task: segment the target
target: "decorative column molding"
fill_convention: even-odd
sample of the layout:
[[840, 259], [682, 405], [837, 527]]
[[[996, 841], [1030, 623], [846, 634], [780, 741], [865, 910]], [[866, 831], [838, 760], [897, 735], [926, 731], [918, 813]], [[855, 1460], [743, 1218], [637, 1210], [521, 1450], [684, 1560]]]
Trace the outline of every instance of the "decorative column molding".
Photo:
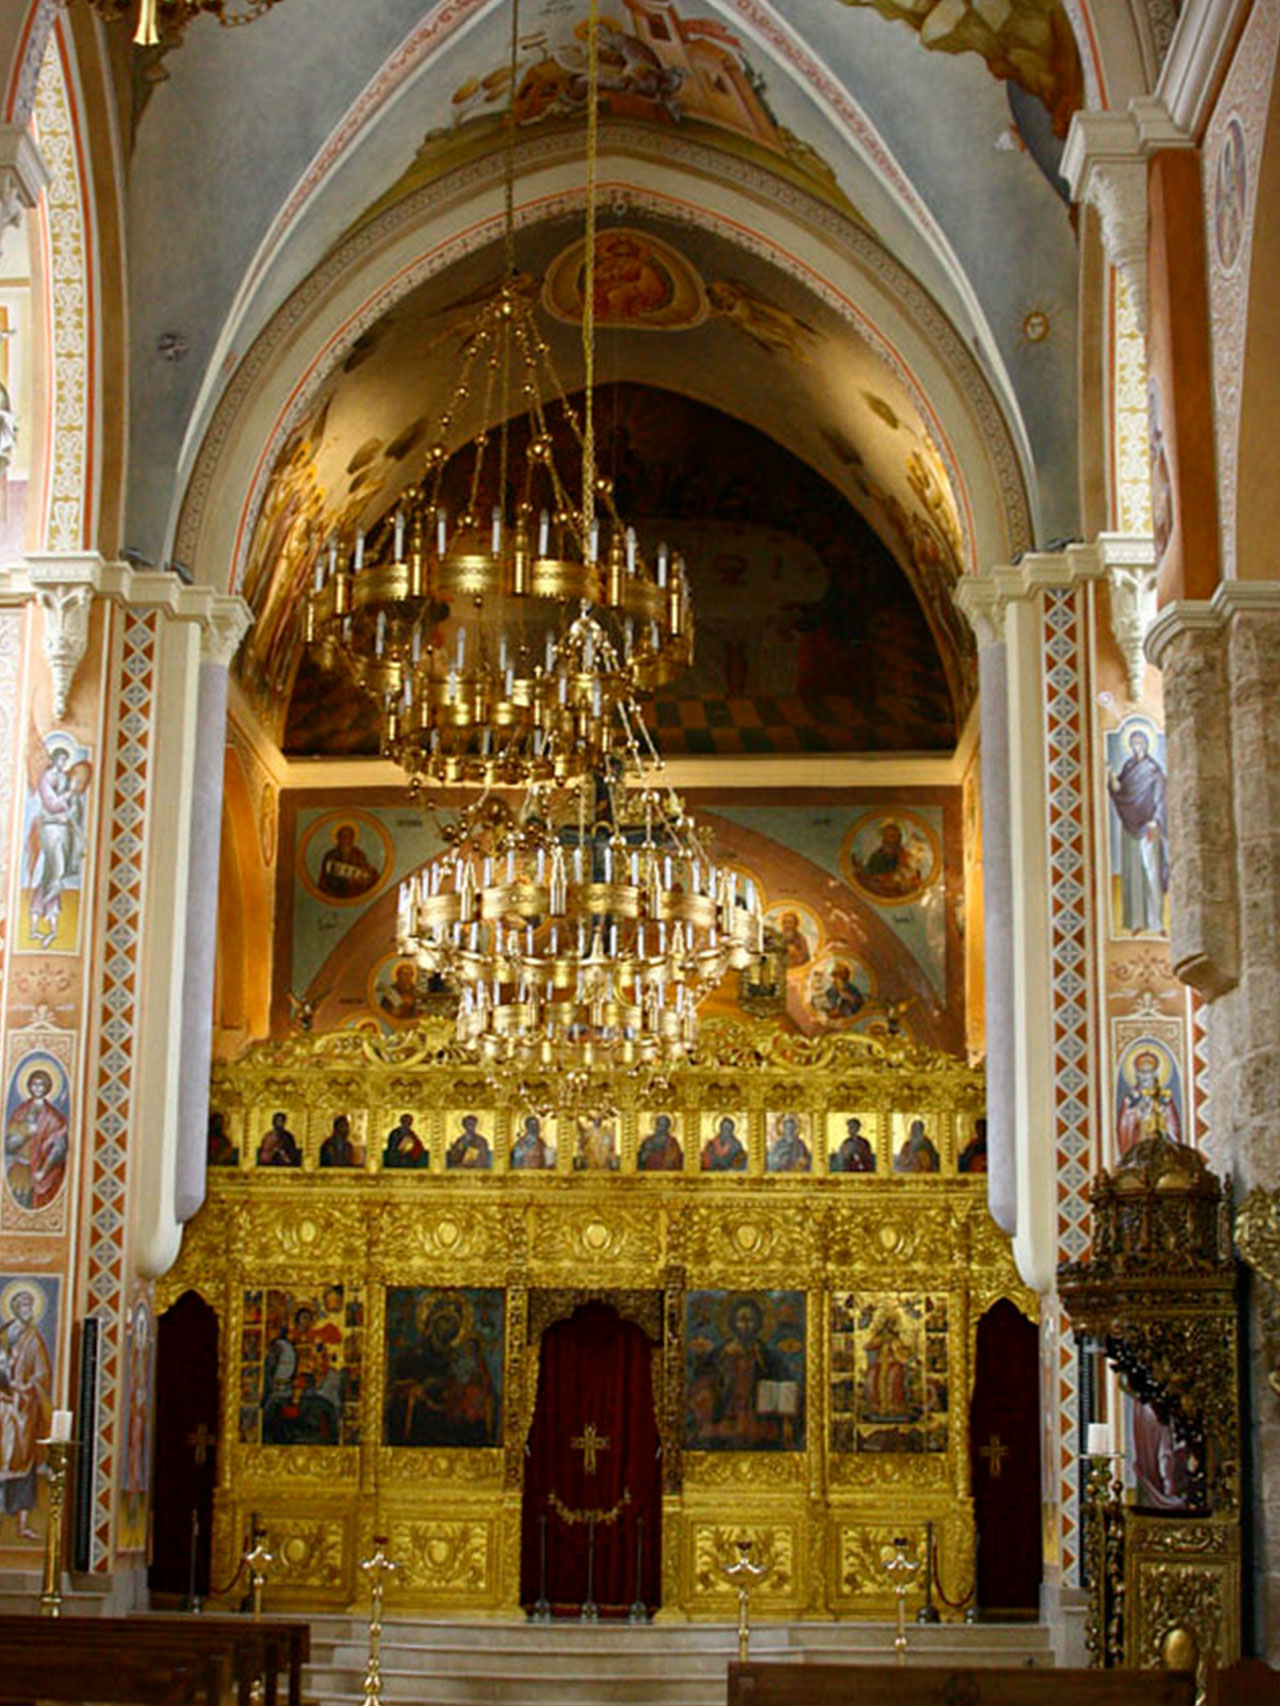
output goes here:
[[1049, 842], [1046, 812], [1050, 781], [1040, 594], [1066, 592], [1106, 574], [1113, 541], [1104, 539], [1054, 552], [1029, 552], [1015, 565], [1000, 565], [960, 581], [953, 596], [979, 638], [984, 847], [985, 954], [987, 983], [988, 1199], [993, 1219], [1014, 1236], [1015, 1255], [1024, 1281], [1043, 1292], [1051, 1287], [1057, 1260], [1053, 1153], [1043, 1142], [1043, 1132], [1053, 1124], [1053, 1038]]
[[1273, 582], [1231, 580], [1220, 584], [1211, 600], [1173, 602], [1160, 613], [1147, 636], [1146, 655], [1163, 673], [1169, 761], [1168, 782], [1171, 864], [1171, 953], [1176, 974], [1212, 1002], [1233, 989], [1240, 980], [1242, 939], [1242, 869], [1251, 870], [1237, 841], [1238, 825], [1259, 803], [1260, 773], [1252, 769], [1255, 750], [1266, 737], [1275, 685], [1267, 666], [1267, 639], [1280, 623], [1280, 587]]
[[1110, 596], [1110, 623], [1113, 636], [1124, 660], [1129, 697], [1135, 702], [1140, 700], [1145, 666], [1144, 641], [1157, 613], [1157, 578], [1154, 543], [1150, 535], [1127, 536], [1105, 535], [1100, 540], [1105, 555]]
[[174, 1213], [179, 1223], [188, 1221], [205, 1200], [206, 1121], [212, 1050], [214, 990], [217, 947], [218, 890], [230, 663], [253, 618], [250, 607], [239, 597], [216, 593], [204, 617], [193, 728], [194, 751], [181, 1012], [182, 1039], [174, 1188]]
[[1060, 168], [1068, 183], [1072, 199], [1095, 207], [1100, 217], [1103, 244], [1110, 265], [1124, 276], [1142, 331], [1147, 327], [1148, 202], [1147, 160], [1157, 149], [1194, 147], [1193, 138], [1172, 119], [1161, 101], [1148, 96], [1132, 99], [1126, 112], [1079, 111], [1074, 115]]
[[0, 128], [0, 252], [3, 251], [5, 234], [9, 227], [17, 224], [26, 212], [35, 207], [49, 180], [48, 169], [27, 128], [4, 123]]
[[243, 639], [253, 622], [252, 608], [239, 595], [210, 593], [207, 608], [200, 614], [203, 625], [201, 661], [228, 669]]
[[1190, 135], [1202, 135], [1251, 6], [1251, 0], [1182, 0], [1172, 41], [1162, 63], [1156, 93], [1181, 129]]
[[32, 554], [25, 559], [30, 588], [43, 611], [43, 648], [53, 681], [53, 709], [56, 720], [65, 717], [75, 676], [87, 648], [91, 606], [101, 584], [104, 562], [97, 553], [78, 554]]

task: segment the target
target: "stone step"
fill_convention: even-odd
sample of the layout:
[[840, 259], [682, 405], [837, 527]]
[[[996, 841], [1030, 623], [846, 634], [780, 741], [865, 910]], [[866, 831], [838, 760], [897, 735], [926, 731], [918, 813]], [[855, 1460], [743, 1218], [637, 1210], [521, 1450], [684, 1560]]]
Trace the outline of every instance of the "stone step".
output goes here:
[[[729, 1624], [581, 1624], [568, 1620], [535, 1626], [523, 1620], [479, 1619], [467, 1621], [392, 1621], [384, 1626], [380, 1663], [387, 1702], [412, 1706], [718, 1706], [724, 1701], [726, 1665], [736, 1654], [736, 1628]], [[1054, 1662], [1047, 1628], [1036, 1623], [909, 1626], [908, 1664], [1049, 1666]], [[785, 1662], [892, 1663], [894, 1624], [882, 1622], [759, 1624], [752, 1633], [752, 1657]], [[321, 1706], [348, 1706], [361, 1699], [367, 1654], [367, 1624], [358, 1617], [315, 1617], [306, 1690]]]

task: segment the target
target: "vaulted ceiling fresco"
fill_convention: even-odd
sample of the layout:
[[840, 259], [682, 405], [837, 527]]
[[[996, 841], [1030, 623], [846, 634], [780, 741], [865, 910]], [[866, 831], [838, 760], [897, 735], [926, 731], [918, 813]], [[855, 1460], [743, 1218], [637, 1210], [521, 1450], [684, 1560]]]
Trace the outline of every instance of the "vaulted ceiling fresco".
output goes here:
[[[596, 395], [601, 468], [612, 479], [618, 505], [651, 550], [661, 538], [683, 552], [689, 564], [696, 625], [695, 665], [659, 695], [649, 719], [661, 750], [670, 754], [950, 750], [974, 690], [973, 651], [945, 593], [937, 600], [937, 635], [895, 557], [837, 489], [763, 435], [715, 410], [648, 386], [603, 386]], [[302, 652], [286, 693], [262, 689], [273, 662], [267, 636], [295, 634], [295, 622], [259, 623], [241, 665], [266, 718], [287, 705], [282, 746], [290, 754], [377, 753], [377, 722], [373, 705]], [[919, 497], [910, 509], [883, 493], [907, 548], [931, 549], [955, 573], [953, 544]], [[455, 495], [447, 478], [443, 493], [452, 511], [465, 490], [470, 464], [459, 459]], [[522, 420], [510, 438], [513, 458], [523, 454]], [[360, 472], [373, 468], [381, 454], [372, 440]], [[928, 466], [919, 448], [913, 452], [923, 476]], [[383, 447], [395, 459], [403, 445]]]
[[[619, 275], [601, 314], [600, 372], [612, 383], [670, 394], [672, 409], [704, 405], [756, 432], [863, 519], [906, 588], [921, 653], [943, 686], [890, 736], [877, 703], [833, 718], [854, 745], [945, 746], [972, 702], [972, 654], [948, 594], [976, 551], [955, 429], [941, 430], [922, 376], [882, 312], [888, 299], [925, 342], [969, 363], [974, 432], [997, 420], [1012, 447], [1002, 479], [1023, 484], [1028, 544], [1076, 531], [1075, 234], [1056, 173], [1064, 135], [1092, 73], [1077, 47], [1076, 0], [722, 0], [602, 0], [602, 236]], [[198, 22], [164, 62], [131, 142], [149, 193], [132, 207], [134, 401], [128, 545], [156, 560], [174, 549], [181, 495], [156, 474], [159, 444], [178, 441], [189, 473], [222, 399], [345, 273], [398, 244], [427, 256], [444, 209], [498, 189], [514, 110], [518, 263], [569, 388], [580, 384], [574, 241], [580, 235], [586, 0], [521, 0], [513, 77], [507, 0], [390, 0], [352, 10], [347, 0], [307, 0], [306, 28], [286, 3], [242, 33]], [[314, 726], [298, 700], [297, 604], [307, 556], [323, 532], [383, 514], [410, 480], [476, 306], [502, 275], [491, 223], [447, 265], [428, 265], [324, 355], [264, 451], [264, 472], [241, 525], [246, 555], [233, 568], [260, 618], [244, 678], [279, 736]], [[697, 212], [741, 194], [785, 208], [797, 234], [784, 254], [736, 215], [713, 222]], [[852, 244], [868, 288], [823, 289], [830, 247]], [[643, 249], [662, 301], [626, 279], [627, 244]], [[193, 562], [199, 578], [226, 566]], [[693, 735], [668, 724], [668, 744]]]

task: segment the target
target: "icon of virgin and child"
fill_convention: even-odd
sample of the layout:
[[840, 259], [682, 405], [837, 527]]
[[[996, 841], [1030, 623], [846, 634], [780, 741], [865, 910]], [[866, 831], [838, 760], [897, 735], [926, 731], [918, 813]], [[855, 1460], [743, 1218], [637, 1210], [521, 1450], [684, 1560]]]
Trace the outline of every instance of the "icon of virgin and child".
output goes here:
[[501, 1353], [503, 1332], [500, 1294], [462, 1290], [422, 1290], [394, 1287], [388, 1294], [388, 1395], [384, 1442], [391, 1446], [442, 1447], [491, 1447], [501, 1442]]

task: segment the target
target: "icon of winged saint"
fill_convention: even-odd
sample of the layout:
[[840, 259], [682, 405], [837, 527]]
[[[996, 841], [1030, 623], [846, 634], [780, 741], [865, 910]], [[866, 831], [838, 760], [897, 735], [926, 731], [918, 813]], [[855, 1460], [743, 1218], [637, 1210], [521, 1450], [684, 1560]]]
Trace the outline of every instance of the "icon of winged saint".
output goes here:
[[27, 741], [27, 767], [29, 799], [26, 859], [30, 937], [35, 946], [52, 948], [60, 932], [63, 893], [80, 887], [86, 847], [87, 792], [92, 776], [92, 764], [86, 759], [75, 760], [73, 746], [65, 739], [43, 739], [32, 728]]

